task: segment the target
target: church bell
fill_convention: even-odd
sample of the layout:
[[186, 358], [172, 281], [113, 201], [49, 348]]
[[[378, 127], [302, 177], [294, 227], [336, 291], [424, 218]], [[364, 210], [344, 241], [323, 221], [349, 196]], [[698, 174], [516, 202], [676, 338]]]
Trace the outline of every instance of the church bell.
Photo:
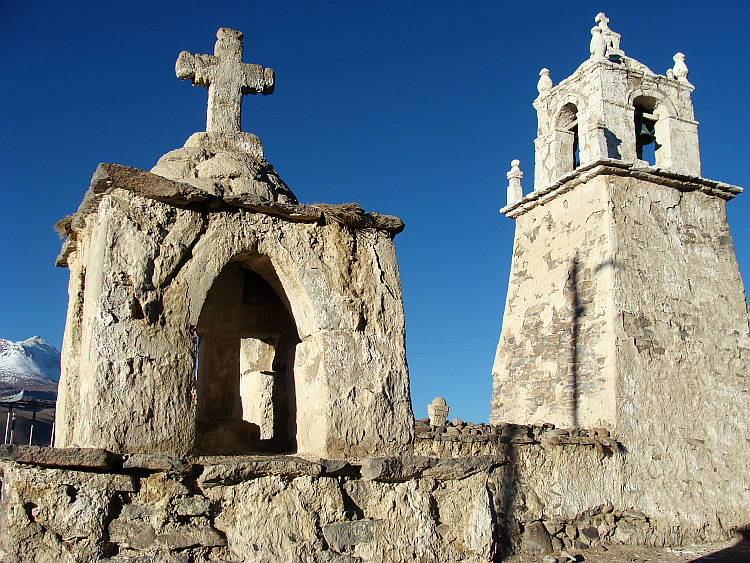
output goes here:
[[646, 124], [646, 123], [641, 122], [639, 130], [637, 134], [637, 140], [639, 145], [642, 146], [648, 145], [656, 141], [656, 137], [654, 133], [650, 131]]

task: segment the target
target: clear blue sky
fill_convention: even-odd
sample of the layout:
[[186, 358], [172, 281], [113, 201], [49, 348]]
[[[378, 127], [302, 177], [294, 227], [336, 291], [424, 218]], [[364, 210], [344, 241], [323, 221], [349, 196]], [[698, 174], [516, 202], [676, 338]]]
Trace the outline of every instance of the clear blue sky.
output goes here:
[[[211, 54], [219, 26], [245, 31], [245, 61], [275, 68], [277, 85], [274, 95], [244, 98], [243, 130], [260, 135], [269, 161], [302, 202], [358, 203], [369, 211], [398, 215], [407, 227], [396, 239], [407, 323], [407, 347], [416, 417], [426, 416], [426, 404], [436, 395], [445, 396], [453, 415], [477, 422], [488, 420], [493, 357], [500, 331], [508, 278], [514, 223], [497, 212], [504, 203], [510, 159], [520, 158], [526, 192], [532, 187], [536, 116], [532, 107], [539, 70], [547, 66], [555, 83], [571, 74], [586, 57], [595, 15], [604, 10], [627, 55], [664, 74], [677, 50], [687, 55], [705, 177], [749, 187], [750, 68], [747, 52], [749, 3], [623, 2], [329, 2], [313, 5], [300, 2], [40, 2], [6, 2], [0, 24], [0, 50], [3, 54], [0, 228], [0, 337], [18, 341], [36, 334], [60, 348], [67, 304], [67, 270], [52, 266], [61, 245], [51, 225], [76, 209], [99, 161], [150, 169], [161, 155], [182, 145], [192, 132], [205, 130], [206, 90], [176, 79], [173, 66], [180, 50]], [[728, 204], [730, 225], [745, 279], [750, 275], [750, 193]]]

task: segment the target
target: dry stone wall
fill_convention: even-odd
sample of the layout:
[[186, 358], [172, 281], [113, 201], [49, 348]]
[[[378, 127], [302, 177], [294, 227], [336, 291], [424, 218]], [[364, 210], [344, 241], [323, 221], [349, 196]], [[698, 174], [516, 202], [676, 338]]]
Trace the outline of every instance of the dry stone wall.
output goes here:
[[[617, 501], [618, 482], [612, 478], [623, 459], [615, 448], [601, 457], [597, 449], [568, 436], [565, 443], [549, 440], [506, 443], [492, 454], [463, 457], [406, 456], [352, 460], [309, 460], [287, 456], [241, 457], [208, 457], [183, 460], [142, 454], [116, 455], [97, 450], [69, 450], [21, 447], [1, 448], [3, 492], [0, 550], [4, 562], [177, 561], [491, 561], [518, 550], [535, 556], [564, 550], [577, 553], [606, 542], [664, 543], [666, 532], [646, 514], [621, 506]], [[418, 439], [415, 448], [428, 448], [427, 439]], [[695, 536], [683, 535], [670, 539], [685, 542]]]

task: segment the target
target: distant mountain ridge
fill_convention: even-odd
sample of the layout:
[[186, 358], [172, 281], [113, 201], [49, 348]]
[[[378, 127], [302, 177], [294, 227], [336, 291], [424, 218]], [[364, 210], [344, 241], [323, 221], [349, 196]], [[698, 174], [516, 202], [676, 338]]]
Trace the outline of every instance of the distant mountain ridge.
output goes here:
[[60, 352], [53, 346], [44, 341], [41, 337], [35, 336], [24, 341], [15, 342], [0, 338], [0, 386], [7, 387], [22, 388], [27, 385], [36, 386], [46, 386], [50, 384], [56, 387], [60, 377]]

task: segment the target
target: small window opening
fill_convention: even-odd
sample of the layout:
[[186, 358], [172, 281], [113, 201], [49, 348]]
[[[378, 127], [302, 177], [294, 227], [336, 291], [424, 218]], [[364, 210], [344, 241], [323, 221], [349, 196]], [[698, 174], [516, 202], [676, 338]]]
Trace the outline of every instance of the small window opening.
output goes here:
[[655, 128], [658, 117], [653, 113], [655, 104], [651, 99], [645, 98], [635, 102], [635, 127], [636, 149], [636, 157], [640, 160], [647, 161], [650, 165], [654, 165], [656, 161], [655, 153], [658, 147]]
[[580, 166], [580, 146], [579, 131], [577, 115], [577, 107], [571, 103], [567, 103], [562, 109], [558, 116], [556, 128], [557, 130], [558, 156], [558, 177], [571, 172]]
[[579, 135], [578, 130], [578, 122], [577, 120], [569, 127], [569, 131], [573, 134], [573, 168], [575, 169], [580, 166]]

